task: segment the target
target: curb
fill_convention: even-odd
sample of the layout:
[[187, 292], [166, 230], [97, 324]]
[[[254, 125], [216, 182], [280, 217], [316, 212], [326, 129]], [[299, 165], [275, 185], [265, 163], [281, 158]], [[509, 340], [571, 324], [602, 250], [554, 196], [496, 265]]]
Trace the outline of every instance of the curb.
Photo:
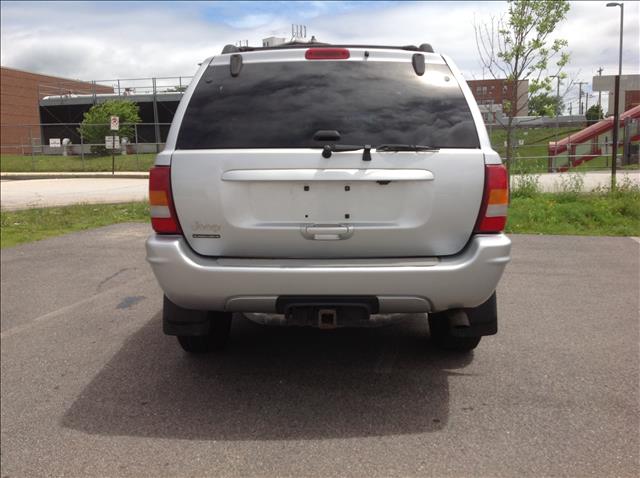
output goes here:
[[0, 179], [7, 180], [22, 180], [45, 179], [61, 179], [84, 178], [96, 178], [137, 179], [146, 179], [150, 176], [148, 172], [117, 172], [113, 174], [109, 172], [53, 172], [49, 173], [45, 172], [41, 173], [36, 172], [32, 173], [24, 172], [26, 173], [0, 173]]

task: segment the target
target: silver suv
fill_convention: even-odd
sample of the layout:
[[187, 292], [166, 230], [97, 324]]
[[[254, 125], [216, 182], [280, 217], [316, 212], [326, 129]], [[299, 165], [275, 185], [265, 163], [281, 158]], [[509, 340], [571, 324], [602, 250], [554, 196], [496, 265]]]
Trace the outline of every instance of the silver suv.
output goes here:
[[433, 342], [442, 347], [464, 351], [475, 348], [482, 336], [497, 333], [496, 287], [510, 256], [510, 241], [504, 234], [508, 197], [507, 175], [498, 154], [493, 151], [474, 98], [454, 63], [425, 44], [419, 47], [345, 46], [306, 43], [267, 48], [226, 46], [221, 55], [204, 60], [177, 109], [164, 150], [157, 157], [150, 174], [150, 204], [154, 234], [147, 240], [147, 258], [164, 292], [163, 331], [176, 337], [187, 352], [202, 353], [222, 346], [228, 336], [233, 312], [278, 314], [283, 323], [327, 328], [370, 324], [383, 313], [427, 313]]

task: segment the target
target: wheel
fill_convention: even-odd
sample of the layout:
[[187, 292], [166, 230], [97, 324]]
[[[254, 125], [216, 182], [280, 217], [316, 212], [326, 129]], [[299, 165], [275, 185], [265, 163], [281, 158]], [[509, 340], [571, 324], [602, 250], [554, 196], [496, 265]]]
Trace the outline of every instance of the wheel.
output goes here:
[[439, 348], [452, 351], [463, 352], [467, 352], [475, 349], [481, 340], [481, 336], [465, 337], [457, 337], [452, 334], [447, 317], [443, 314], [429, 314], [428, 318], [431, 337], [432, 342]]
[[194, 336], [178, 335], [177, 338], [180, 345], [187, 352], [193, 354], [204, 354], [222, 349], [226, 345], [230, 331], [232, 319], [232, 313], [216, 312], [209, 312], [207, 316], [210, 323], [209, 330], [206, 335], [198, 335]]

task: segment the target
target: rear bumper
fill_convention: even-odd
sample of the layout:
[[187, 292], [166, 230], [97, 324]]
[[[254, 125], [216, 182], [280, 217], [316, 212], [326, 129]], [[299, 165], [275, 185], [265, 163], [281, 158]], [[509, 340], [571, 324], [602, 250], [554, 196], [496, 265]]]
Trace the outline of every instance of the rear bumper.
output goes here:
[[151, 235], [146, 242], [147, 258], [162, 289], [175, 304], [190, 309], [247, 312], [275, 312], [276, 299], [282, 295], [321, 296], [378, 296], [381, 313], [410, 312], [433, 312], [455, 308], [474, 307], [486, 301], [494, 291], [510, 258], [511, 241], [505, 234], [474, 236], [464, 250], [457, 255], [441, 258], [365, 259], [352, 260], [252, 259], [213, 258], [200, 256], [192, 251], [182, 236]]

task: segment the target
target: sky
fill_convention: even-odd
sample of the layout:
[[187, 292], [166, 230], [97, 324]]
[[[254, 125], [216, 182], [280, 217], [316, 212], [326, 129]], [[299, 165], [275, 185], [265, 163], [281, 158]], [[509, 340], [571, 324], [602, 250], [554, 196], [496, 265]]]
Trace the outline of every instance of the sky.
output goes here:
[[[90, 80], [192, 75], [201, 61], [220, 52], [224, 45], [247, 40], [250, 45], [260, 46], [262, 38], [270, 36], [291, 37], [291, 23], [306, 25], [308, 38], [312, 35], [322, 42], [397, 45], [431, 43], [435, 50], [451, 55], [467, 79], [481, 79], [483, 75], [474, 37], [474, 23], [481, 24], [506, 12], [507, 2], [417, 2], [363, 1], [341, 2], [334, 1], [256, 2], [33, 2], [3, 1], [0, 5], [1, 65], [9, 67], [70, 78]], [[572, 2], [568, 17], [553, 35], [568, 40], [571, 61], [566, 70], [570, 79], [590, 82], [600, 66], [605, 74], [617, 74], [619, 35], [619, 8], [605, 8], [606, 1]], [[640, 2], [626, 1], [624, 16], [623, 73], [640, 73]], [[578, 99], [576, 86], [565, 97], [567, 102]]]

